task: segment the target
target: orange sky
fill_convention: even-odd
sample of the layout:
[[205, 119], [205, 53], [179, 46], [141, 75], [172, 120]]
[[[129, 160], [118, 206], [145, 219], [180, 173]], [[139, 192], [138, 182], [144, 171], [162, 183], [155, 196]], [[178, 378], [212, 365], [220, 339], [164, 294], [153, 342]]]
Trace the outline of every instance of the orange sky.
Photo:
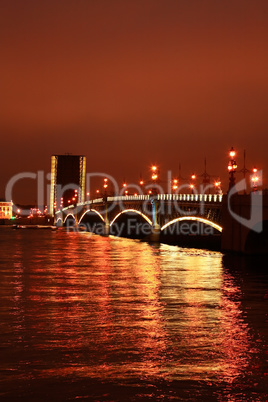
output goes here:
[[[138, 179], [140, 172], [146, 175], [152, 162], [159, 164], [163, 177], [169, 168], [175, 175], [181, 162], [183, 176], [188, 176], [193, 172], [202, 173], [205, 155], [209, 173], [219, 175], [226, 188], [228, 184], [227, 153], [231, 146], [237, 147], [239, 168], [243, 163], [243, 149], [247, 151], [248, 169], [256, 165], [264, 170], [264, 175], [268, 177], [267, 147], [268, 117], [268, 0], [236, 0], [232, 1], [198, 0], [140, 0], [97, 0], [47, 0], [13, 0], [0, 2], [0, 34], [1, 52], [0, 75], [0, 115], [1, 153], [0, 196], [4, 195], [5, 186], [13, 174], [24, 171], [50, 170], [50, 155], [68, 152], [87, 155], [87, 172], [100, 171], [114, 175], [120, 182], [125, 176], [129, 182]], [[29, 180], [17, 185], [15, 196], [17, 202], [34, 202], [36, 197], [33, 183]]]

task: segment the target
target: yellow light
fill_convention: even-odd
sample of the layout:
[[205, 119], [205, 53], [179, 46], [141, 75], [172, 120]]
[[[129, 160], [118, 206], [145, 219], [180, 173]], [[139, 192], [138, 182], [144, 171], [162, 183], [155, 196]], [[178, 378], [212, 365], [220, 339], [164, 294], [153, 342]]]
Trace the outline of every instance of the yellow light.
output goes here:
[[177, 185], [173, 185], [173, 190], [175, 190], [179, 187]]
[[131, 209], [127, 209], [117, 214], [115, 218], [114, 218], [110, 224], [111, 227], [113, 224], [119, 216], [125, 213], [134, 212], [140, 215], [152, 226], [152, 222], [146, 215], [141, 212], [137, 210]]
[[109, 180], [106, 178], [105, 177], [104, 182], [107, 182]]
[[126, 187], [128, 185], [125, 183], [123, 183], [123, 187]]
[[153, 174], [152, 177], [153, 180], [155, 180], [159, 177], [158, 176], [157, 174]]
[[253, 169], [253, 173], [257, 173], [258, 169], [254, 167]]
[[152, 171], [154, 171], [154, 173], [157, 169], [157, 166], [153, 165], [155, 166], [152, 166]]
[[220, 232], [222, 232], [223, 228], [213, 222], [203, 218], [197, 217], [192, 217], [188, 216], [190, 217], [183, 217], [177, 218], [167, 223], [163, 226], [161, 227], [161, 231], [162, 231], [167, 227], [174, 223], [182, 221], [187, 221], [187, 220], [200, 222], [211, 226]]
[[178, 180], [177, 179], [173, 179], [173, 183], [176, 184], [178, 183]]
[[144, 181], [142, 179], [140, 182], [140, 185], [143, 185], [144, 183]]
[[193, 180], [196, 179], [196, 175], [194, 173], [191, 177]]
[[193, 183], [192, 185], [191, 183], [190, 188], [192, 188], [193, 190], [194, 186]]
[[105, 183], [103, 187], [106, 188], [109, 186], [106, 184]]
[[96, 189], [96, 193], [99, 193], [101, 191], [97, 190]]

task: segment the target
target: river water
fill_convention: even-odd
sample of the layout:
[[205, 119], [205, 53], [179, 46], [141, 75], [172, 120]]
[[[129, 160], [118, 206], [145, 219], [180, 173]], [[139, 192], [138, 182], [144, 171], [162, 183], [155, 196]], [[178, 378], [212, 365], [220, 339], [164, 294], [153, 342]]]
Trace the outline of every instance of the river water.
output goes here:
[[164, 244], [153, 245], [135, 240], [112, 237], [103, 237], [83, 232], [68, 232], [62, 228], [56, 231], [42, 230], [13, 230], [4, 226], [0, 230], [0, 278], [1, 282], [0, 305], [1, 338], [0, 379], [0, 399], [4, 401], [65, 401], [73, 400], [112, 401], [172, 401], [176, 400], [199, 401], [268, 401], [267, 341], [268, 269], [267, 261], [203, 250], [181, 248]]

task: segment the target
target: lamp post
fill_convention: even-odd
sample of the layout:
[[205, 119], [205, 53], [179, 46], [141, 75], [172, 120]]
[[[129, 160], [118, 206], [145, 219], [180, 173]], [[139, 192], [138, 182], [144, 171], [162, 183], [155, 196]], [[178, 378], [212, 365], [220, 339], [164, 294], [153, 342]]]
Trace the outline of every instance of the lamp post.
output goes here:
[[252, 171], [253, 171], [253, 176], [251, 178], [253, 189], [254, 192], [257, 191], [258, 184], [259, 178], [257, 174], [258, 170], [255, 166]]
[[107, 193], [108, 183], [108, 179], [106, 178], [104, 178], [104, 182], [103, 186], [104, 190], [104, 197], [107, 197]]
[[229, 152], [229, 157], [230, 159], [228, 164], [229, 178], [229, 191], [235, 184], [235, 173], [237, 169], [237, 164], [235, 160], [236, 153], [233, 146]]
[[156, 183], [158, 179], [159, 175], [158, 169], [156, 165], [153, 165], [151, 168], [152, 172], [151, 179], [152, 177], [153, 185], [152, 192], [153, 194], [157, 194]]
[[221, 183], [219, 180], [214, 183], [214, 184], [216, 192], [216, 194], [222, 194]]
[[172, 189], [174, 192], [175, 193], [178, 188], [178, 179], [176, 178], [172, 180]]
[[194, 184], [190, 184], [191, 192], [193, 195], [194, 193], [194, 186], [195, 188]]

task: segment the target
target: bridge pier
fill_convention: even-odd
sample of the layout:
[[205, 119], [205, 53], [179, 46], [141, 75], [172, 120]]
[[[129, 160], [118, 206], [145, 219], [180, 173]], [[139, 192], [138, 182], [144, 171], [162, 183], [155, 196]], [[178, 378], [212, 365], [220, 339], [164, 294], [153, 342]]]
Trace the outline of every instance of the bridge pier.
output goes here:
[[109, 236], [110, 232], [110, 222], [108, 212], [108, 204], [106, 200], [105, 205], [105, 214], [104, 231], [104, 236]]
[[151, 200], [152, 208], [152, 221], [153, 225], [151, 234], [145, 239], [149, 242], [153, 242], [158, 243], [160, 242], [160, 237], [161, 229], [158, 218], [158, 214], [159, 202], [157, 202], [156, 198], [152, 198]]

